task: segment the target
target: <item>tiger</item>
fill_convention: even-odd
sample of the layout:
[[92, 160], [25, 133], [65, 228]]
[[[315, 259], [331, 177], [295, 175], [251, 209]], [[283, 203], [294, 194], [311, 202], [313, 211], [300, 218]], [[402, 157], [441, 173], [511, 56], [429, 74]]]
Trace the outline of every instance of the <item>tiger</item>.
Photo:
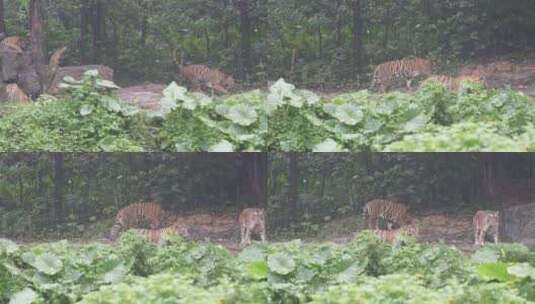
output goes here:
[[417, 238], [419, 235], [419, 228], [418, 224], [415, 220], [407, 225], [401, 226], [400, 228], [391, 230], [386, 230], [376, 229], [372, 230], [375, 234], [385, 242], [394, 245], [399, 235], [403, 233], [409, 235], [411, 235]]
[[161, 241], [164, 236], [173, 235], [179, 235], [185, 238], [189, 239], [191, 235], [187, 227], [183, 225], [175, 223], [169, 227], [157, 229], [129, 229], [129, 231], [133, 231], [138, 234], [139, 234], [151, 242], [158, 243]]
[[241, 239], [240, 246], [242, 247], [251, 243], [251, 233], [259, 234], [262, 242], [266, 242], [265, 216], [264, 209], [256, 208], [246, 208], [241, 212], [239, 216], [239, 220]]
[[399, 80], [407, 80], [406, 86], [410, 90], [413, 79], [423, 76], [428, 76], [432, 75], [433, 65], [431, 60], [419, 58], [404, 58], [404, 59], [386, 62], [377, 66], [374, 72], [374, 77], [372, 85], [372, 88], [379, 86], [379, 91], [384, 92], [394, 83]]
[[468, 81], [484, 85], [485, 82], [483, 76], [475, 74], [473, 75], [461, 75], [456, 77], [441, 75], [434, 75], [428, 78], [426, 81], [433, 81], [439, 83], [443, 85], [448, 89], [452, 91], [459, 91], [462, 87], [464, 83]]
[[480, 246], [484, 245], [485, 241], [485, 237], [489, 234], [493, 237], [494, 243], [498, 243], [499, 239], [499, 222], [500, 220], [499, 211], [480, 210], [474, 215], [473, 220], [475, 245]]
[[496, 61], [498, 62], [494, 62], [487, 65], [486, 70], [487, 73], [512, 73], [516, 71], [517, 67], [515, 63], [507, 61]]
[[109, 239], [116, 240], [121, 231], [133, 228], [137, 228], [137, 229], [149, 227], [151, 229], [159, 229], [167, 216], [166, 212], [161, 208], [160, 204], [153, 202], [141, 202], [137, 203], [131, 204], [119, 210], [116, 216], [115, 222], [111, 230]]
[[190, 83], [193, 91], [199, 91], [204, 86], [212, 90], [212, 95], [214, 92], [219, 94], [228, 93], [228, 89], [230, 89], [235, 86], [235, 81], [233, 77], [217, 69], [210, 69], [207, 65], [196, 64], [184, 66], [180, 68], [180, 74], [186, 81]]
[[379, 219], [384, 219], [388, 225], [387, 229], [395, 229], [400, 227], [410, 222], [410, 218], [407, 206], [401, 203], [388, 200], [377, 199], [370, 201], [364, 206], [363, 211], [364, 219], [367, 224], [368, 229], [379, 229], [378, 223]]
[[5, 87], [5, 95], [6, 101], [15, 102], [28, 103], [31, 101], [29, 97], [17, 84], [13, 83], [11, 84], [7, 84]]

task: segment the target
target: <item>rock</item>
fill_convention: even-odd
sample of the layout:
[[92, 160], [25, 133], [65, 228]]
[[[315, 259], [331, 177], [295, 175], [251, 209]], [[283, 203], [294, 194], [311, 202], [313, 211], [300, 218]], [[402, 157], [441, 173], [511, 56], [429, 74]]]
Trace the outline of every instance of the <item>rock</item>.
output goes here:
[[160, 105], [160, 101], [163, 96], [163, 92], [166, 87], [165, 85], [147, 83], [142, 85], [124, 88], [120, 89], [118, 93], [118, 97], [122, 100], [128, 103], [138, 106], [143, 109], [152, 110], [158, 110]]
[[530, 204], [521, 205], [504, 208], [501, 214], [501, 227], [500, 232], [502, 241], [520, 242], [530, 247], [535, 247], [535, 202]]
[[61, 92], [59, 88], [59, 84], [63, 81], [64, 77], [70, 76], [77, 80], [81, 80], [83, 75], [86, 71], [93, 70], [98, 70], [99, 74], [103, 79], [113, 81], [114, 74], [114, 70], [104, 65], [84, 65], [82, 66], [74, 66], [60, 67], [57, 72], [53, 80], [47, 93], [50, 94], [57, 94]]

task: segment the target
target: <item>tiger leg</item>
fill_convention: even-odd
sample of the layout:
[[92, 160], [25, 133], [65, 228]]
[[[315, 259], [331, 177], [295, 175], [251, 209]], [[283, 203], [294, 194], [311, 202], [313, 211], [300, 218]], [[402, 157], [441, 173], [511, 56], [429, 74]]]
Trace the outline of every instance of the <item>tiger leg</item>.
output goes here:
[[213, 88], [216, 92], [220, 94], [227, 93], [229, 92], [222, 86], [220, 85], [214, 85]]
[[198, 80], [192, 80], [191, 83], [192, 91], [197, 92], [201, 90], [201, 82]]
[[375, 229], [375, 226], [373, 221], [373, 217], [371, 216], [367, 216], [367, 228], [370, 229]]
[[476, 246], [479, 246], [480, 244], [480, 240], [479, 242], [480, 236], [479, 236], [480, 234], [480, 229], [476, 228], [475, 229], [474, 242]]
[[247, 227], [246, 226], [245, 232], [244, 243], [247, 245], [251, 244], [251, 229], [250, 229]]
[[265, 225], [261, 225], [261, 240], [262, 242], [266, 242], [266, 236]]
[[411, 90], [412, 86], [413, 79], [410, 79], [408, 80], [406, 86], [407, 84], [407, 89], [410, 90]]
[[240, 228], [240, 247], [243, 247], [245, 240], [245, 229], [246, 229], [244, 225], [241, 225]]

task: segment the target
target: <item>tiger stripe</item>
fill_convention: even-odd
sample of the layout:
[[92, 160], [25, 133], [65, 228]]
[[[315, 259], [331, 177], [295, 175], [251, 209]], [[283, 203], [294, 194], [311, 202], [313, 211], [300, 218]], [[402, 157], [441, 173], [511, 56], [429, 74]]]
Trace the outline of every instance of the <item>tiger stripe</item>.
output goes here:
[[177, 235], [181, 236], [185, 238], [190, 238], [190, 233], [186, 226], [175, 223], [169, 227], [157, 229], [131, 229], [128, 231], [133, 231], [138, 234], [142, 236], [146, 239], [151, 242], [158, 243], [162, 240], [163, 237], [173, 235]]
[[381, 92], [384, 92], [398, 80], [407, 80], [407, 88], [410, 89], [412, 80], [421, 76], [428, 76], [432, 75], [432, 61], [420, 58], [404, 58], [404, 59], [386, 62], [377, 66], [374, 72], [374, 76], [372, 85], [372, 89], [378, 87]]
[[131, 204], [119, 210], [116, 216], [115, 222], [110, 233], [110, 240], [116, 240], [121, 231], [127, 230], [133, 228], [140, 228], [149, 227], [152, 229], [159, 229], [166, 216], [166, 212], [161, 208], [160, 204], [153, 202], [141, 202], [137, 203]]
[[448, 89], [452, 91], [458, 91], [462, 88], [464, 83], [469, 81], [470, 82], [478, 83], [484, 85], [484, 80], [482, 76], [478, 75], [463, 75], [455, 77], [442, 75], [433, 75], [427, 79], [424, 83], [428, 81], [433, 81], [441, 84]]
[[498, 243], [499, 239], [499, 226], [500, 216], [498, 211], [480, 210], [476, 212], [473, 218], [474, 234], [475, 234], [474, 241], [476, 246], [480, 246], [484, 245], [486, 235], [489, 234], [492, 236], [495, 243]]
[[370, 201], [364, 206], [363, 211], [364, 219], [367, 224], [368, 229], [379, 229], [378, 224], [379, 218], [383, 218], [388, 223], [389, 229], [396, 227], [394, 226], [400, 227], [410, 222], [410, 218], [407, 206], [401, 203], [395, 202], [390, 200], [377, 199]]
[[389, 230], [384, 230], [376, 229], [372, 230], [375, 234], [385, 242], [394, 245], [399, 235], [404, 234], [411, 235], [417, 238], [419, 235], [419, 228], [417, 223], [410, 223], [412, 224], [405, 225], [397, 229]]
[[185, 80], [191, 84], [193, 91], [198, 91], [202, 89], [202, 87], [206, 87], [219, 94], [228, 93], [228, 89], [230, 89], [236, 84], [232, 76], [228, 75], [217, 69], [211, 69], [205, 65], [195, 64], [197, 65], [190, 65], [184, 66], [180, 68], [180, 74]]

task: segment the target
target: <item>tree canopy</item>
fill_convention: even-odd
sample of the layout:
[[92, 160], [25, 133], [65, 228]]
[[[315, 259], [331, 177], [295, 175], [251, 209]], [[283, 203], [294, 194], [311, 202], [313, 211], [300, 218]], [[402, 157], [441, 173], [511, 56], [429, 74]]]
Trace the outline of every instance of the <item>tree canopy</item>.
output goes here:
[[[283, 76], [297, 83], [314, 84], [361, 80], [366, 81], [370, 78], [371, 67], [384, 61], [411, 56], [433, 57], [444, 63], [472, 60], [486, 57], [532, 52], [535, 47], [535, 2], [527, 0], [504, 1], [496, 0], [473, 1], [469, 0], [432, 1], [428, 0], [305, 0], [276, 1], [264, 0], [188, 0], [184, 1], [162, 0], [119, 0], [115, 1], [93, 0], [43, 0], [47, 51], [66, 45], [70, 50], [66, 58], [67, 64], [104, 63], [116, 69], [123, 83], [151, 80], [166, 82], [174, 78], [175, 70], [173, 55], [177, 51], [187, 63], [203, 63], [222, 68], [242, 79], [262, 81]], [[9, 35], [27, 33], [27, 0], [5, 2], [5, 23]]]

